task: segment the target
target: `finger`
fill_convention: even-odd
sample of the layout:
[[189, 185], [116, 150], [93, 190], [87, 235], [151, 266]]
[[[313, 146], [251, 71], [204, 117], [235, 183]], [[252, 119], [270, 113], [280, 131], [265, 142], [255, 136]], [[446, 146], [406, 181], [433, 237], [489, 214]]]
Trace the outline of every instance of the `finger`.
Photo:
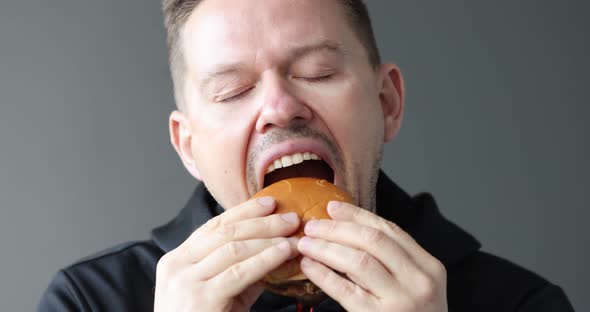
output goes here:
[[264, 287], [262, 283], [258, 282], [248, 287], [244, 292], [238, 296], [238, 305], [234, 311], [248, 311], [258, 298], [264, 291]]
[[344, 273], [355, 283], [363, 288], [370, 293], [380, 298], [389, 295], [399, 289], [395, 286], [397, 282], [392, 274], [376, 259], [368, 253], [364, 251], [319, 239], [315, 239], [308, 237], [304, 237], [299, 240], [298, 247], [299, 251], [305, 256], [313, 259], [337, 271]]
[[299, 226], [300, 221], [295, 213], [286, 213], [288, 214], [273, 215], [245, 220], [220, 226], [217, 230], [208, 233], [190, 240], [185, 247], [184, 245], [186, 261], [193, 263], [200, 261], [205, 257], [221, 246], [229, 242], [253, 239], [280, 237], [285, 237], [289, 236], [295, 232]]
[[[204, 280], [209, 279], [219, 274], [235, 263], [240, 262], [253, 256], [272, 246], [280, 243], [284, 241], [284, 238], [272, 238], [270, 239], [257, 239], [241, 241], [235, 241], [229, 242], [214, 251], [192, 267], [191, 269], [192, 273], [191, 274], [200, 280]], [[288, 239], [293, 256], [294, 255], [298, 254], [296, 243], [297, 239], [293, 238]]]
[[314, 220], [308, 222], [305, 228], [306, 235], [318, 238], [359, 249], [365, 251], [374, 257], [384, 265], [386, 269], [394, 274], [398, 280], [406, 280], [420, 272], [419, 267], [404, 249], [392, 239], [383, 232], [374, 228], [351, 222], [328, 220]]
[[[425, 250], [406, 232], [394, 223], [384, 219], [367, 210], [347, 203], [335, 201], [331, 201], [328, 205], [328, 212], [333, 220], [348, 221], [360, 224], [380, 230], [401, 246], [420, 267], [428, 271], [436, 270], [437, 261]], [[433, 259], [435, 263], [433, 264]]]
[[303, 257], [301, 264], [301, 270], [312, 282], [320, 288], [330, 297], [338, 302], [348, 311], [377, 311], [376, 306], [377, 298], [373, 296], [359, 286], [339, 275], [324, 265], [307, 257]]
[[215, 277], [209, 280], [215, 292], [227, 297], [233, 297], [243, 292], [248, 287], [263, 278], [269, 272], [273, 270], [288, 259], [291, 255], [291, 249], [288, 241], [285, 238], [284, 241], [276, 245], [271, 246], [260, 253], [245, 260], [231, 266]]
[[211, 219], [197, 229], [181, 244], [176, 248], [180, 254], [187, 254], [188, 256], [180, 260], [189, 261], [197, 260], [190, 253], [190, 247], [194, 244], [198, 244], [202, 236], [223, 226], [229, 224], [242, 220], [265, 216], [270, 214], [274, 211], [276, 204], [274, 198], [270, 197], [260, 197], [262, 198], [252, 199], [247, 201], [233, 208], [227, 210], [221, 214]]
[[228, 209], [221, 214], [211, 219], [197, 230], [195, 233], [199, 233], [214, 230], [224, 225], [239, 221], [258, 217], [262, 217], [270, 214], [275, 210], [276, 203], [273, 197], [268, 196], [255, 199], [251, 199], [230, 209]]

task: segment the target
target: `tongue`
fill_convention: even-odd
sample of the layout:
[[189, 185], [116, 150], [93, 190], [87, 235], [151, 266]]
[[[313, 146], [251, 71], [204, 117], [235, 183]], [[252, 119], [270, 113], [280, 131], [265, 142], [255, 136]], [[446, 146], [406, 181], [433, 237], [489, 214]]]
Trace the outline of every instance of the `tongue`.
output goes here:
[[332, 170], [324, 161], [318, 160], [308, 160], [296, 165], [293, 165], [289, 167], [278, 169], [270, 173], [265, 176], [264, 185], [265, 187], [281, 180], [296, 177], [311, 177], [323, 179], [333, 182], [334, 178], [334, 174]]

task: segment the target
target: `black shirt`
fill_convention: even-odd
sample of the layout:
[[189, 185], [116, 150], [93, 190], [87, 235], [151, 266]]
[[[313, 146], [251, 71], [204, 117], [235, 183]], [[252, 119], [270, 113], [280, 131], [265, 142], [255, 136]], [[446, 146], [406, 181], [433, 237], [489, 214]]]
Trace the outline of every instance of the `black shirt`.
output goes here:
[[[443, 263], [447, 271], [447, 293], [449, 312], [474, 311], [574, 311], [562, 289], [535, 274], [508, 261], [479, 250], [481, 246], [477, 240], [441, 215], [431, 194], [424, 193], [411, 197], [381, 172], [377, 185], [377, 214], [397, 224], [410, 234], [423, 248]], [[153, 230], [151, 240], [126, 243], [106, 250], [76, 263], [59, 271], [42, 297], [38, 307], [38, 311], [153, 311], [156, 265], [161, 256], [181, 244], [192, 232], [211, 218], [224, 211], [201, 183], [189, 201], [176, 218], [164, 225]], [[294, 299], [264, 292], [252, 307], [253, 312], [276, 311], [297, 311]], [[338, 303], [329, 298], [314, 307], [314, 312], [345, 311]]]

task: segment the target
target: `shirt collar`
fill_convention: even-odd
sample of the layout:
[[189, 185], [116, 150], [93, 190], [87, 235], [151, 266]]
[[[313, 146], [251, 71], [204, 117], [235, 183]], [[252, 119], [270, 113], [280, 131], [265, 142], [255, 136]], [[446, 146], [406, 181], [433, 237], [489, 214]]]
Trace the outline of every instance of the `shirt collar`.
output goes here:
[[[439, 260], [448, 268], [462, 259], [477, 251], [482, 246], [475, 238], [442, 216], [433, 197], [427, 193], [421, 193], [415, 196], [411, 197], [399, 187], [380, 170], [377, 188], [376, 214], [395, 223], [407, 232], [428, 252]], [[201, 182], [196, 188], [188, 202], [178, 215], [168, 223], [153, 230], [152, 237], [157, 246], [167, 253], [181, 244], [193, 231], [224, 210], [215, 200]], [[264, 301], [265, 309], [257, 309], [258, 304], [254, 306], [256, 311], [265, 311], [272, 306], [274, 312], [295, 302], [291, 299], [265, 292], [259, 301]], [[332, 299], [320, 304], [326, 307], [320, 311], [337, 311], [339, 308]]]
[[174, 249], [190, 236], [191, 233], [212, 218], [220, 214], [224, 211], [207, 190], [203, 183], [199, 183], [185, 206], [175, 218], [163, 225], [152, 230], [152, 238], [158, 247], [166, 253]]
[[481, 247], [480, 243], [471, 235], [452, 222], [446, 219], [440, 212], [432, 195], [428, 193], [420, 193], [411, 197], [391, 180], [381, 171], [377, 185], [377, 215], [395, 223], [408, 233], [428, 252], [444, 264], [447, 268], [476, 251]]

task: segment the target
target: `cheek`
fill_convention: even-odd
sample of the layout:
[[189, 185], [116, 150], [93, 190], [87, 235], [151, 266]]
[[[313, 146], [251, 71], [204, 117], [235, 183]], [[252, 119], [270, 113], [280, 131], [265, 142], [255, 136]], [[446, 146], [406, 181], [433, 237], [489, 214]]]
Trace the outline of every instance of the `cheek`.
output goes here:
[[248, 118], [233, 118], [229, 115], [224, 115], [211, 111], [201, 111], [199, 118], [194, 118], [193, 129], [194, 128], [192, 150], [197, 166], [208, 189], [220, 204], [225, 207], [231, 207], [246, 199], [247, 195], [245, 188], [244, 178], [245, 174], [244, 167], [245, 162], [244, 158], [248, 135]]
[[371, 86], [358, 81], [348, 83], [331, 97], [325, 99], [326, 104], [322, 115], [325, 122], [345, 154], [352, 157], [351, 161], [358, 161], [365, 157], [359, 154], [372, 153], [378, 143], [382, 140], [384, 123], [382, 111], [378, 98]]

